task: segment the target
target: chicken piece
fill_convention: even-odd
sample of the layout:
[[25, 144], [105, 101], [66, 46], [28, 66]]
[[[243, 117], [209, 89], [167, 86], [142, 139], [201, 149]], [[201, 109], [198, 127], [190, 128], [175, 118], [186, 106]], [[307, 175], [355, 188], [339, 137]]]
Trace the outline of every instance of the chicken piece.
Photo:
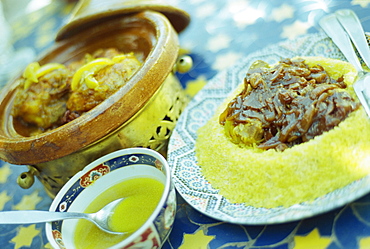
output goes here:
[[72, 78], [72, 74], [67, 68], [59, 68], [39, 77], [38, 78], [37, 82], [30, 84], [27, 78], [21, 78], [20, 87], [18, 88], [16, 97], [13, 106], [12, 113], [13, 117], [20, 119], [24, 122], [38, 127], [42, 130], [45, 130], [51, 127], [58, 122], [59, 118], [63, 115], [66, 110], [66, 103], [68, 98], [69, 86]]
[[132, 75], [138, 70], [142, 63], [137, 59], [133, 53], [115, 56], [112, 60], [119, 57], [118, 62], [113, 64], [107, 64], [103, 67], [98, 69], [92, 73], [84, 75], [93, 76], [89, 80], [93, 80], [97, 83], [88, 84], [87, 77], [81, 79], [77, 89], [72, 89], [73, 91], [67, 103], [67, 108], [72, 112], [82, 113], [90, 110], [106, 99], [114, 93], [127, 82]]

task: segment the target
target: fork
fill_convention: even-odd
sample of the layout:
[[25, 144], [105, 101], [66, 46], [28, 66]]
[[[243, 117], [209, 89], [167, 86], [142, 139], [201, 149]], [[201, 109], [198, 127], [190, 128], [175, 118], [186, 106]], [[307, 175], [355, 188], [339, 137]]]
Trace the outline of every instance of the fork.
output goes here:
[[356, 69], [358, 73], [356, 81], [353, 85], [354, 90], [367, 114], [370, 117], [370, 74], [364, 70], [359, 60], [353, 45], [356, 47], [358, 52], [366, 65], [370, 68], [370, 50], [366, 40], [365, 34], [361, 24], [356, 14], [351, 10], [347, 9], [343, 9], [337, 11], [322, 18], [319, 23], [323, 29], [341, 51], [346, 58]]

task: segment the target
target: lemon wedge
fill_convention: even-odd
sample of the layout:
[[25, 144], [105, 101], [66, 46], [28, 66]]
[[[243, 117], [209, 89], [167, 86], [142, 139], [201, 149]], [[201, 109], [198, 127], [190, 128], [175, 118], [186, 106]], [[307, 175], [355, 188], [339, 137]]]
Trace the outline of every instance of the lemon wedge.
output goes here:
[[40, 67], [40, 64], [37, 62], [33, 62], [29, 64], [25, 69], [22, 76], [26, 79], [25, 83], [24, 84], [24, 89], [27, 89], [32, 83], [37, 82], [38, 82], [38, 78], [36, 72]]
[[50, 72], [57, 69], [65, 68], [65, 65], [58, 63], [49, 63], [40, 67], [36, 72], [36, 77], [38, 78], [44, 75], [45, 75]]
[[24, 71], [22, 76], [26, 79], [24, 86], [24, 89], [28, 89], [32, 83], [37, 83], [39, 78], [44, 75], [54, 70], [66, 67], [62, 64], [58, 63], [49, 63], [42, 66], [37, 62], [33, 62], [28, 65]]
[[93, 77], [93, 73], [92, 72], [85, 75], [85, 83], [90, 89], [94, 89], [99, 86], [99, 82]]
[[74, 75], [72, 79], [71, 87], [73, 91], [77, 90], [81, 82], [85, 82], [85, 83], [89, 88], [94, 89], [99, 85], [99, 82], [93, 77], [98, 71], [107, 66], [114, 64], [114, 61], [107, 58], [98, 58], [84, 65], [77, 70]]
[[121, 55], [117, 55], [112, 58], [112, 61], [116, 63], [118, 63], [127, 58], [127, 55], [123, 54], [119, 54]]

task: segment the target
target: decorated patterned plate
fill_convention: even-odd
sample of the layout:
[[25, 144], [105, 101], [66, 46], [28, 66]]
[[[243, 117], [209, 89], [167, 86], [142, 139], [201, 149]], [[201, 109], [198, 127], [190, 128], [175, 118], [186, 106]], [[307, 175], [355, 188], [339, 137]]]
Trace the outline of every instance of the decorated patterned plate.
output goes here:
[[180, 118], [169, 142], [168, 159], [169, 164], [172, 169], [174, 184], [181, 196], [193, 207], [204, 214], [219, 220], [240, 224], [272, 224], [293, 221], [313, 216], [336, 208], [346, 204], [364, 195], [370, 191], [370, 177], [366, 177], [327, 194], [309, 203], [301, 203], [288, 207], [266, 208], [258, 208], [240, 203], [231, 203], [224, 197], [204, 178], [197, 163], [195, 152], [195, 144], [198, 128], [204, 125], [213, 115], [215, 110], [223, 101], [240, 83], [251, 64], [256, 60], [263, 60], [270, 64], [274, 64], [283, 58], [290, 58], [298, 56], [321, 56], [338, 59], [345, 60], [342, 54], [326, 35], [322, 33], [304, 36], [298, 39], [285, 41], [249, 55], [232, 67], [221, 72], [208, 82], [206, 86], [195, 96], [186, 108]]

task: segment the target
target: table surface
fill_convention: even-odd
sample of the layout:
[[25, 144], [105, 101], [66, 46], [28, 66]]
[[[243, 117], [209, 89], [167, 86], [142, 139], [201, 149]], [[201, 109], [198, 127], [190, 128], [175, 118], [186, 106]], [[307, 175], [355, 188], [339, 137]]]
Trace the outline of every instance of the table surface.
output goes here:
[[[370, 30], [370, 0], [345, 0], [339, 1], [319, 0], [234, 0], [230, 1], [218, 0], [209, 1], [203, 0], [167, 0], [171, 4], [176, 5], [189, 13], [192, 19], [188, 28], [179, 35], [181, 46], [191, 54], [195, 65], [191, 71], [178, 77], [189, 95], [194, 95], [204, 84], [218, 73], [249, 54], [288, 39], [294, 40], [300, 36], [322, 32], [317, 21], [326, 14], [342, 8], [350, 8], [358, 14], [365, 30]], [[167, 249], [174, 248], [274, 248], [278, 249], [299, 248], [370, 248], [370, 194], [331, 212], [306, 219], [282, 224], [270, 225], [237, 225], [212, 219], [195, 210], [178, 195], [178, 208], [173, 230], [163, 248]], [[14, 54], [28, 53], [23, 63], [29, 63], [34, 57], [53, 45], [55, 32], [64, 24], [74, 6], [73, 3], [54, 1], [50, 4], [12, 21]], [[42, 185], [37, 181], [29, 190], [21, 189], [16, 182], [18, 175], [28, 169], [24, 166], [12, 165], [0, 161], [0, 210], [47, 210], [52, 200], [46, 194]], [[27, 224], [23, 225], [0, 225], [0, 247], [5, 249], [22, 248], [51, 248], [44, 231], [44, 224]]]

